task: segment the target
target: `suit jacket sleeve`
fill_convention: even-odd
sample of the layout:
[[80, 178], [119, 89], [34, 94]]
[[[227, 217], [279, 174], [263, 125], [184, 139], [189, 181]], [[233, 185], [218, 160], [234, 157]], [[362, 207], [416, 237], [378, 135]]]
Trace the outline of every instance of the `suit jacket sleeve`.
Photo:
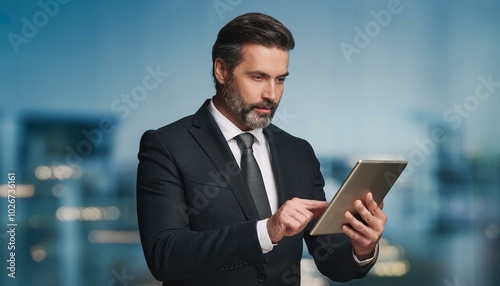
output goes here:
[[[353, 258], [351, 239], [344, 234], [339, 234], [315, 236], [308, 235], [314, 222], [309, 224], [304, 233], [304, 239], [307, 245], [309, 252], [313, 257], [317, 267], [320, 272], [334, 281], [343, 282], [358, 278], [364, 277], [370, 269], [371, 265], [367, 267], [360, 267], [358, 263]], [[325, 200], [324, 187], [324, 180], [320, 170], [320, 165], [311, 146], [307, 143], [313, 159], [314, 172], [314, 198], [318, 200]]]
[[194, 230], [190, 225], [189, 214], [194, 211], [191, 206], [186, 205], [186, 196], [183, 176], [187, 176], [179, 168], [169, 147], [160, 136], [157, 131], [149, 131], [145, 132], [141, 139], [137, 180], [137, 205], [139, 229], [141, 234], [141, 241], [148, 266], [154, 277], [160, 281], [180, 279], [195, 275], [200, 275], [213, 272], [221, 271], [227, 268], [266, 263], [258, 241], [256, 230], [256, 221], [246, 221], [221, 227], [216, 229], [208, 229]]

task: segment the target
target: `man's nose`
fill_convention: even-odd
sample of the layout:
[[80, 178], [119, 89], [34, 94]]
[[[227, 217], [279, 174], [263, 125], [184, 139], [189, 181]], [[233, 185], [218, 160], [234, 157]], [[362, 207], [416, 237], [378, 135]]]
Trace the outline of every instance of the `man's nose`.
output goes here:
[[277, 85], [273, 80], [269, 80], [266, 85], [265, 89], [264, 89], [262, 97], [269, 100], [273, 102], [276, 100], [278, 92], [277, 89]]

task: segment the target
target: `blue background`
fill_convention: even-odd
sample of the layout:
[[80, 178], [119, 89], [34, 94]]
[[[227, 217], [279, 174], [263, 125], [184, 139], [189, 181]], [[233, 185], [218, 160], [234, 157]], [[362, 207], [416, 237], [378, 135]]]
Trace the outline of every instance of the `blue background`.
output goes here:
[[[379, 261], [366, 280], [354, 281], [349, 285], [497, 285], [500, 262], [500, 133], [497, 125], [500, 120], [500, 3], [496, 1], [419, 1], [415, 0], [353, 1], [117, 1], [22, 1], [2, 0], [0, 4], [0, 130], [1, 165], [0, 190], [0, 245], [2, 285], [132, 285], [157, 285], [147, 270], [137, 238], [134, 195], [138, 145], [141, 134], [148, 129], [157, 128], [196, 111], [204, 100], [215, 93], [211, 73], [211, 49], [219, 29], [234, 17], [247, 12], [256, 11], [272, 15], [286, 25], [295, 36], [296, 48], [290, 52], [290, 71], [283, 98], [274, 123], [292, 134], [307, 139], [315, 148], [327, 180], [326, 190], [329, 197], [333, 195], [354, 162], [359, 159], [384, 158], [404, 158], [410, 164], [384, 203], [389, 218]], [[18, 187], [16, 205], [16, 280], [8, 277], [7, 172], [15, 172]], [[309, 266], [305, 252], [303, 275], [315, 277], [304, 285], [325, 285]]]

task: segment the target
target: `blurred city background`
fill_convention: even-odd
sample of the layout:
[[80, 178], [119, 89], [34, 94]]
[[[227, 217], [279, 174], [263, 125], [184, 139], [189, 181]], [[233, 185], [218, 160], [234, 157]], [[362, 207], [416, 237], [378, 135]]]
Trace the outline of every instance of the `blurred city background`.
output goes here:
[[[289, 27], [296, 39], [296, 47], [292, 52], [285, 92], [274, 123], [292, 134], [307, 139], [317, 152], [327, 184], [326, 194], [331, 198], [355, 162], [360, 159], [385, 158], [403, 158], [409, 161], [409, 165], [386, 199], [384, 209], [389, 217], [381, 246], [379, 260], [366, 279], [350, 282], [345, 285], [385, 285], [486, 286], [500, 285], [500, 128], [500, 1], [395, 0], [359, 1], [244, 1], [240, 0], [174, 1], [89, 1], [51, 0], [29, 1], [0, 0], [0, 276], [0, 285], [158, 285], [147, 269], [138, 237], [135, 204], [135, 180], [139, 139], [144, 130], [157, 128], [194, 112], [214, 91], [211, 75], [211, 49], [219, 29], [234, 17], [254, 10], [272, 15]], [[329, 285], [315, 270], [305, 251], [302, 266], [303, 285]], [[15, 279], [9, 276], [11, 229], [9, 218], [15, 218]], [[8, 173], [15, 174], [15, 202], [9, 200]]]

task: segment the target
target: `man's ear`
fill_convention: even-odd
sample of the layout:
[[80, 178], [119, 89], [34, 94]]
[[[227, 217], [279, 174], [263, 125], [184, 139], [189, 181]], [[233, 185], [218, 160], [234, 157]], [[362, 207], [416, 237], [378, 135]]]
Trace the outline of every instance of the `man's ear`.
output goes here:
[[214, 73], [216, 81], [220, 84], [225, 84], [228, 79], [228, 73], [227, 66], [223, 60], [219, 58], [216, 58], [214, 62]]

